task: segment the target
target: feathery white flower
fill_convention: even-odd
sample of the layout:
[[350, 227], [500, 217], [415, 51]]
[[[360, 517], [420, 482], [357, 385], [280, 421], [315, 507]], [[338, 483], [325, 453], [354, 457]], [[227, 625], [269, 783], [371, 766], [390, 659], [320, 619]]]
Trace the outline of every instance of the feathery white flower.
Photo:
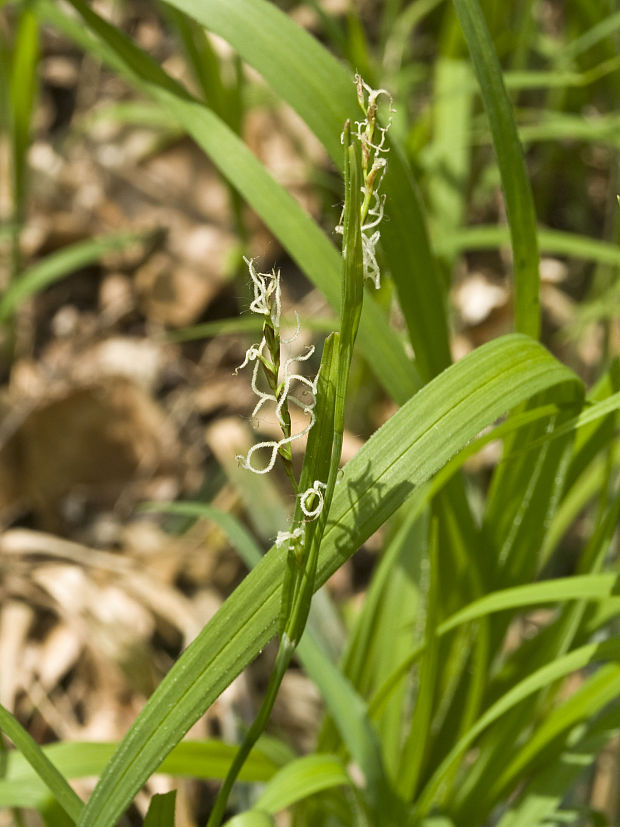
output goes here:
[[[366, 115], [364, 120], [355, 122], [354, 135], [361, 145], [364, 182], [361, 191], [364, 199], [373, 198], [373, 204], [368, 208], [366, 218], [361, 227], [363, 269], [364, 277], [372, 280], [376, 288], [380, 288], [380, 272], [376, 255], [376, 248], [380, 238], [380, 230], [376, 229], [383, 219], [384, 205], [384, 197], [378, 193], [387, 165], [387, 160], [384, 156], [390, 149], [385, 145], [387, 133], [391, 125], [391, 115], [386, 126], [379, 126], [376, 121], [377, 103], [379, 97], [384, 96], [388, 99], [390, 113], [394, 111], [392, 105], [392, 97], [386, 89], [373, 89], [364, 82], [360, 75], [356, 73], [355, 78], [359, 103]], [[343, 214], [336, 229], [337, 233], [344, 234]], [[344, 142], [344, 131], [340, 140]], [[375, 133], [379, 135], [377, 140]]]
[[[275, 405], [275, 413], [281, 427], [285, 430], [284, 406], [292, 403], [308, 416], [308, 423], [301, 431], [288, 435], [284, 434], [281, 439], [264, 441], [253, 445], [246, 456], [239, 455], [237, 458], [243, 468], [258, 474], [268, 473], [274, 466], [281, 447], [305, 436], [315, 423], [314, 408], [316, 401], [318, 375], [312, 380], [292, 370], [294, 363], [308, 360], [313, 354], [315, 349], [313, 345], [308, 347], [306, 353], [294, 356], [286, 360], [283, 370], [283, 379], [274, 379], [280, 383], [274, 392], [262, 390], [258, 383], [261, 364], [271, 371], [275, 371], [264, 352], [267, 345], [267, 336], [263, 335], [260, 343], [251, 345], [246, 352], [244, 360], [234, 373], [254, 362], [251, 383], [251, 387], [258, 400], [250, 416], [255, 420], [266, 403], [270, 402]], [[254, 299], [249, 307], [251, 311], [269, 318], [267, 323], [279, 335], [279, 329], [281, 310], [280, 275], [273, 270], [271, 274], [257, 273], [252, 259], [244, 259], [248, 266], [254, 289]], [[262, 467], [256, 467], [252, 461], [254, 453], [265, 449], [269, 451], [267, 463]], [[307, 401], [298, 398], [292, 391], [298, 384], [306, 387], [310, 397]], [[299, 319], [296, 313], [296, 330], [290, 338], [279, 340], [285, 343], [292, 343], [299, 333]]]

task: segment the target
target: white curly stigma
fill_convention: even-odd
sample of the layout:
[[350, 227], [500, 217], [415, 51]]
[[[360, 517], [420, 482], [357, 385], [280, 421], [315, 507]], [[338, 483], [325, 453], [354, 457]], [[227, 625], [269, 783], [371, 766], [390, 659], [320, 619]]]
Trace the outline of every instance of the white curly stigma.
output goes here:
[[[284, 370], [285, 376], [279, 394], [279, 399], [273, 394], [261, 390], [257, 385], [259, 362], [258, 357], [262, 349], [262, 342], [260, 347], [255, 347], [252, 354], [250, 349], [246, 355], [246, 362], [255, 360], [251, 386], [255, 394], [259, 397], [251, 416], [254, 420], [266, 402], [270, 401], [274, 403], [276, 415], [281, 426], [285, 425], [282, 410], [285, 402], [293, 403], [309, 417], [307, 425], [300, 431], [278, 440], [270, 440], [258, 443], [251, 447], [246, 457], [238, 454], [237, 458], [243, 468], [258, 474], [268, 473], [275, 465], [278, 451], [281, 447], [305, 436], [313, 426], [315, 421], [314, 409], [316, 402], [318, 372], [313, 381], [299, 374], [290, 372], [291, 365], [296, 361], [303, 361], [311, 357], [314, 351], [314, 347], [310, 346], [307, 353], [303, 356], [294, 357], [286, 361]], [[292, 394], [291, 387], [294, 382], [302, 383], [310, 390], [311, 398], [307, 401], [302, 401]], [[270, 452], [267, 464], [261, 468], [255, 466], [252, 462], [252, 457], [257, 451], [268, 448]]]
[[[318, 376], [311, 380], [299, 374], [290, 372], [292, 364], [297, 361], [304, 361], [311, 357], [314, 351], [314, 346], [310, 346], [306, 354], [302, 356], [292, 357], [286, 361], [284, 369], [285, 377], [281, 385], [278, 399], [275, 394], [263, 391], [257, 385], [259, 358], [264, 344], [264, 340], [259, 347], [254, 346], [247, 351], [245, 364], [249, 361], [255, 360], [251, 386], [253, 391], [259, 398], [251, 415], [254, 420], [266, 402], [270, 401], [274, 403], [276, 415], [281, 426], [285, 425], [282, 409], [285, 402], [293, 403], [303, 411], [309, 418], [308, 424], [300, 431], [278, 440], [271, 440], [258, 443], [251, 447], [246, 457], [238, 454], [237, 458], [243, 468], [258, 474], [268, 473], [275, 465], [279, 448], [305, 436], [314, 424], [315, 420], [314, 410], [316, 399]], [[311, 396], [310, 400], [304, 402], [291, 393], [292, 382], [298, 382], [304, 385], [310, 390]], [[268, 462], [263, 468], [259, 468], [252, 464], [251, 458], [257, 450], [269, 449], [270, 453]]]
[[[324, 502], [324, 492], [327, 486], [326, 483], [316, 480], [311, 487], [300, 495], [300, 506], [303, 513], [307, 519], [312, 520], [316, 519], [323, 510]], [[311, 497], [316, 498], [316, 504], [312, 507], [308, 507], [308, 501]]]
[[376, 289], [380, 288], [380, 271], [376, 256], [376, 246], [380, 239], [380, 230], [376, 229], [372, 234], [370, 231], [377, 227], [383, 219], [385, 197], [374, 191], [373, 196], [374, 202], [372, 207], [368, 211], [368, 216], [372, 219], [364, 223], [361, 228], [363, 265], [364, 276], [373, 280]]
[[[387, 165], [387, 159], [383, 156], [390, 150], [386, 145], [386, 137], [392, 121], [391, 113], [386, 126], [379, 126], [376, 121], [377, 103], [379, 97], [384, 96], [388, 99], [390, 113], [394, 112], [391, 93], [384, 89], [373, 89], [356, 73], [355, 79], [359, 104], [367, 116], [364, 120], [355, 121], [354, 137], [359, 141], [362, 151], [365, 181], [361, 191], [364, 198], [372, 192], [373, 204], [368, 210], [366, 218], [361, 228], [363, 268], [364, 277], [372, 280], [376, 288], [380, 288], [380, 271], [377, 260], [376, 248], [380, 238], [380, 230], [376, 229], [383, 219], [384, 197], [378, 193]], [[344, 234], [343, 215], [335, 231]], [[344, 131], [340, 140], [344, 142]]]
[[248, 267], [254, 290], [254, 298], [250, 305], [250, 310], [260, 315], [269, 315], [275, 328], [279, 327], [281, 308], [280, 273], [274, 270], [270, 273], [257, 273], [252, 259], [244, 258]]
[[[274, 467], [278, 452], [281, 447], [305, 436], [315, 423], [314, 409], [316, 401], [318, 375], [312, 380], [292, 370], [293, 363], [309, 360], [315, 350], [313, 345], [308, 347], [305, 354], [292, 357], [286, 360], [283, 371], [284, 375], [275, 393], [262, 390], [258, 384], [260, 364], [268, 364], [264, 351], [267, 343], [264, 335], [260, 343], [251, 345], [246, 352], [244, 360], [234, 373], [254, 362], [251, 383], [251, 388], [258, 400], [251, 414], [251, 419], [256, 420], [260, 411], [267, 402], [274, 403], [276, 416], [281, 427], [287, 427], [282, 413], [285, 403], [293, 403], [308, 416], [308, 423], [302, 430], [278, 440], [263, 441], [252, 446], [246, 456], [238, 455], [237, 459], [242, 467], [258, 474], [268, 473]], [[274, 271], [270, 274], [257, 273], [251, 259], [244, 259], [248, 266], [254, 289], [254, 299], [250, 306], [251, 310], [257, 314], [269, 316], [272, 326], [279, 331], [281, 308], [280, 285], [280, 274]], [[256, 452], [265, 449], [269, 451], [267, 463], [262, 467], [257, 467], [251, 460]], [[309, 391], [310, 399], [302, 401], [291, 392], [296, 384], [305, 386]], [[296, 331], [287, 339], [280, 339], [285, 343], [292, 343], [299, 333], [299, 319], [296, 313]]]

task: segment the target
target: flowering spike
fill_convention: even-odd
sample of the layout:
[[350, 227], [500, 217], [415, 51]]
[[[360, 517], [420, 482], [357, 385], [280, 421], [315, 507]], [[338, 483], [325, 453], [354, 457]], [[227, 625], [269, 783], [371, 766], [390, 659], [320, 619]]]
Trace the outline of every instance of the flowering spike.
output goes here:
[[[390, 150], [386, 145], [387, 132], [391, 124], [391, 115], [385, 127], [377, 125], [377, 104], [380, 97], [385, 95], [389, 102], [389, 111], [393, 113], [392, 98], [386, 89], [373, 89], [363, 81], [360, 75], [356, 73], [355, 80], [358, 101], [365, 116], [362, 121], [355, 121], [355, 128], [352, 133], [361, 145], [363, 179], [364, 183], [361, 189], [363, 196], [361, 211], [361, 227], [364, 276], [372, 280], [376, 288], [380, 288], [380, 272], [376, 256], [376, 247], [380, 239], [380, 230], [370, 231], [379, 225], [383, 217], [383, 207], [384, 199], [378, 191], [387, 166], [387, 159], [383, 156]], [[343, 217], [335, 230], [343, 235]], [[350, 128], [347, 123], [341, 139], [343, 143]]]
[[[291, 343], [297, 337], [300, 328], [298, 315], [296, 329], [290, 338], [282, 340], [280, 334], [281, 297], [280, 288], [280, 273], [273, 270], [271, 274], [257, 273], [253, 260], [246, 259], [254, 291], [254, 298], [250, 305], [250, 310], [264, 317], [263, 336], [260, 343], [251, 345], [246, 352], [243, 362], [234, 373], [254, 362], [251, 383], [252, 390], [258, 399], [251, 416], [256, 419], [263, 406], [269, 402], [275, 404], [275, 412], [283, 434], [282, 439], [265, 441], [252, 446], [246, 456], [237, 456], [242, 467], [258, 474], [268, 473], [274, 466], [278, 455], [282, 458], [288, 475], [297, 491], [297, 485], [293, 476], [290, 446], [293, 441], [306, 435], [315, 422], [314, 408], [316, 399], [318, 375], [313, 381], [293, 371], [292, 366], [295, 362], [306, 361], [314, 352], [314, 346], [310, 346], [305, 353], [287, 359], [284, 365], [283, 375], [280, 379], [280, 342]], [[289, 403], [296, 405], [309, 417], [308, 425], [299, 432], [292, 434]], [[269, 460], [263, 468], [257, 467], [252, 462], [253, 453], [261, 449], [270, 449]], [[311, 400], [305, 403], [292, 394], [293, 383], [305, 385], [311, 393]], [[259, 373], [262, 367], [262, 376], [267, 380], [268, 390], [262, 390], [259, 386]]]

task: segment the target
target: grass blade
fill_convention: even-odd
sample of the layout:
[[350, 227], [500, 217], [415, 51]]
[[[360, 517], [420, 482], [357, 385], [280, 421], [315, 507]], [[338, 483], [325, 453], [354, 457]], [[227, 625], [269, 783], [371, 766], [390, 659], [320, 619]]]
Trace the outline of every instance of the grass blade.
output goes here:
[[[564, 703], [550, 710], [546, 717], [525, 743], [506, 763], [490, 784], [488, 777], [485, 792], [489, 809], [502, 792], [513, 788], [526, 771], [541, 766], [540, 756], [544, 756], [543, 765], [555, 762], [557, 753], [562, 751], [568, 731], [581, 722], [586, 722], [594, 718], [602, 708], [618, 697], [620, 693], [620, 665], [610, 664], [600, 669], [592, 676]], [[551, 754], [548, 748], [553, 743], [555, 755]], [[564, 738], [558, 743], [556, 742], [564, 733]]]
[[317, 792], [337, 786], [350, 786], [351, 781], [340, 759], [332, 755], [316, 753], [293, 761], [281, 769], [266, 786], [256, 801], [254, 808], [273, 814]]
[[[175, 747], [155, 772], [180, 777], [207, 779], [219, 779], [224, 778], [238, 747], [213, 740], [203, 741], [183, 741]], [[44, 757], [67, 779], [77, 779], [100, 774], [118, 746], [116, 743], [64, 742], [46, 746], [41, 749]], [[35, 769], [30, 765], [22, 752], [10, 751], [6, 778], [0, 780], [0, 807], [21, 807], [42, 808], [50, 796], [49, 790]], [[241, 779], [247, 782], [257, 783], [269, 781], [281, 767], [263, 751], [260, 744], [252, 751], [242, 770]]]
[[475, 724], [453, 747], [424, 789], [417, 804], [417, 812], [424, 815], [432, 805], [445, 777], [479, 735], [495, 721], [499, 719], [525, 699], [558, 680], [594, 662], [609, 659], [620, 659], [620, 638], [614, 638], [602, 643], [592, 643], [575, 650], [534, 672], [511, 689], [490, 707]]
[[499, 166], [505, 198], [514, 258], [515, 304], [515, 329], [537, 338], [540, 330], [538, 251], [534, 203], [510, 102], [505, 88], [499, 63], [478, 0], [454, 0], [454, 4], [471, 56], [474, 68], [480, 85], [483, 102], [488, 116]]
[[550, 823], [546, 820], [560, 807], [566, 796], [566, 790], [572, 789], [578, 779], [593, 763], [604, 747], [617, 733], [620, 726], [620, 712], [616, 706], [583, 731], [578, 730], [570, 736], [567, 748], [554, 762], [543, 768], [527, 784], [518, 801], [504, 816], [497, 827], [528, 827]]
[[366, 793], [373, 816], [373, 823], [377, 825], [393, 825], [402, 813], [402, 804], [395, 795], [390, 785], [384, 766], [381, 742], [377, 733], [368, 717], [366, 705], [336, 665], [323, 661], [315, 661], [315, 657], [319, 652], [311, 637], [305, 644], [304, 659], [309, 665], [321, 692], [331, 717], [336, 724], [349, 754], [362, 771], [365, 781]]
[[84, 806], [83, 802], [70, 786], [65, 778], [54, 765], [43, 751], [17, 721], [4, 707], [0, 705], [0, 728], [13, 742], [20, 752], [32, 767], [38, 776], [45, 784], [55, 799], [71, 819], [76, 822]]
[[14, 218], [18, 223], [22, 220], [26, 190], [26, 161], [30, 138], [31, 119], [37, 88], [37, 66], [39, 55], [39, 26], [36, 14], [27, 4], [22, 4], [20, 17], [15, 36], [13, 56], [9, 81], [12, 149]]
[[[617, 245], [573, 233], [550, 229], [540, 228], [538, 232], [538, 239], [541, 251], [545, 254], [567, 256], [579, 259], [590, 260], [605, 264], [620, 265], [620, 251]], [[452, 238], [438, 240], [437, 247], [439, 252], [495, 249], [509, 242], [509, 233], [504, 227], [478, 225], [457, 230]]]
[[[620, 612], [620, 604], [616, 607], [612, 596], [618, 592], [620, 585], [617, 575], [613, 574], [574, 576], [504, 589], [487, 595], [477, 600], [450, 616], [438, 626], [436, 634], [440, 637], [463, 625], [497, 612], [552, 603], [561, 603], [571, 600], [587, 600], [613, 605], [615, 613]], [[425, 651], [426, 643], [415, 647], [399, 666], [382, 684], [371, 700], [370, 707], [374, 715], [383, 705], [391, 693]]]
[[198, 502], [183, 502], [161, 503], [145, 503], [140, 510], [147, 512], [164, 513], [210, 520], [220, 526], [228, 537], [231, 543], [249, 568], [253, 567], [261, 560], [263, 553], [252, 536], [242, 524], [234, 516], [206, 503]]
[[176, 789], [167, 793], [154, 795], [150, 803], [148, 811], [146, 814], [143, 827], [175, 827]]

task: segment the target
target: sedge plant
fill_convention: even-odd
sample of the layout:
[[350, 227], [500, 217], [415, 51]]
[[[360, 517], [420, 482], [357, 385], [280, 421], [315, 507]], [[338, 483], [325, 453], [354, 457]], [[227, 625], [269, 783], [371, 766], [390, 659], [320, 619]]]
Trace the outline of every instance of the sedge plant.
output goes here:
[[[191, 512], [220, 522], [253, 569], [174, 664], [118, 746], [61, 744], [40, 749], [5, 709], [0, 711], [0, 725], [20, 751], [8, 753], [0, 798], [5, 806], [36, 806], [53, 823], [52, 808], [80, 827], [114, 827], [143, 784], [157, 771], [224, 780], [210, 823], [221, 821], [234, 780], [267, 783], [248, 811], [235, 816], [235, 825], [272, 824], [279, 811], [291, 807], [296, 827], [377, 825], [530, 827], [552, 823], [615, 823], [594, 800], [580, 794], [580, 779], [620, 730], [620, 609], [614, 540], [620, 513], [617, 440], [618, 362], [613, 353], [588, 392], [576, 373], [537, 341], [541, 325], [538, 249], [615, 264], [618, 249], [575, 228], [559, 232], [538, 225], [550, 214], [536, 214], [522, 143], [545, 141], [545, 176], [559, 176], [557, 137], [566, 124], [597, 146], [596, 120], [585, 124], [581, 110], [594, 84], [611, 84], [617, 14], [598, 19], [591, 3], [567, 8], [570, 24], [561, 39], [539, 34], [529, 4], [483, 4], [475, 0], [386, 5], [377, 47], [403, 98], [421, 72], [435, 94], [412, 124], [401, 106], [389, 134], [370, 132], [371, 92], [361, 84], [365, 125], [352, 123], [357, 98], [349, 70], [275, 6], [263, 0], [168, 0], [175, 10], [227, 41], [302, 118], [346, 176], [341, 252], [240, 141], [224, 112], [207, 106], [84, 0], [64, 4], [36, 0], [36, 15], [116, 72], [193, 139], [264, 221], [303, 271], [341, 314], [341, 329], [325, 341], [320, 372], [310, 379], [281, 353], [278, 274], [263, 274], [248, 263], [261, 337], [245, 358], [258, 396], [257, 413], [274, 407], [282, 438], [254, 446], [241, 462], [258, 473], [279, 462], [297, 499], [291, 523], [273, 528], [277, 541], [262, 558], [232, 517], [195, 502]], [[460, 253], [510, 244], [515, 332], [496, 337], [452, 365], [445, 282]], [[280, 646], [265, 701], [241, 748], [216, 742], [185, 743], [184, 735], [238, 674], [277, 635]], [[273, 757], [262, 734], [283, 673], [294, 652], [321, 693], [327, 712], [312, 755]], [[344, 651], [335, 655], [308, 613], [312, 594], [380, 528], [381, 552], [362, 607], [350, 624]], [[354, 344], [398, 409], [338, 472], [347, 375]], [[361, 299], [363, 274], [377, 277], [375, 246], [383, 202], [376, 197], [380, 177], [387, 217], [381, 225], [382, 258], [402, 314], [403, 328], [396, 334], [377, 302]], [[465, 227], [470, 188], [479, 199], [491, 180], [502, 184], [506, 223]], [[486, 486], [462, 474], [465, 460], [492, 439], [502, 440], [503, 453]], [[438, 45], [432, 76], [421, 62], [409, 68], [411, 29], [423, 16]], [[527, 128], [517, 102], [540, 83], [547, 111]], [[301, 474], [292, 462], [293, 406], [300, 409], [308, 442]], [[81, 801], [66, 780], [87, 771], [101, 776], [88, 802]], [[372, 68], [371, 46], [352, 20], [356, 43], [342, 50]], [[535, 32], [536, 68], [528, 68], [527, 30]], [[513, 63], [501, 64], [495, 47], [515, 45]], [[170, 801], [153, 800], [157, 807], [171, 825]], [[538, 209], [554, 192], [553, 180], [537, 198]], [[415, 150], [427, 140], [430, 152], [420, 161]], [[344, 157], [339, 137], [346, 118]]]

